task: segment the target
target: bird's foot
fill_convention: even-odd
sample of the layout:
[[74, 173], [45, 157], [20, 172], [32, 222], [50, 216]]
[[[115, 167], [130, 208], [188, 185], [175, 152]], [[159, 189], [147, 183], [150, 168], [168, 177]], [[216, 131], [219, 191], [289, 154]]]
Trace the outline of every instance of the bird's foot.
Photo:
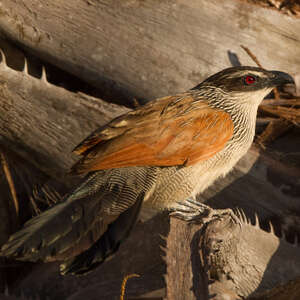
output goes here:
[[173, 206], [174, 211], [170, 213], [170, 215], [188, 222], [196, 222], [205, 223], [228, 214], [232, 215], [233, 213], [231, 209], [218, 209], [216, 210], [204, 204], [197, 201], [193, 198], [189, 198], [184, 202], [179, 202], [174, 208]]

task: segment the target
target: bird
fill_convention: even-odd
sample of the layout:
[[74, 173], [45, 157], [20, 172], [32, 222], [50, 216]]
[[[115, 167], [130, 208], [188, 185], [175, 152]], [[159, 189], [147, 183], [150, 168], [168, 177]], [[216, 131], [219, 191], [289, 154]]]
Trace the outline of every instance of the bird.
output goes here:
[[[26, 222], [20, 230], [13, 234], [0, 250], [1, 256], [23, 261], [50, 261], [57, 257], [64, 257], [86, 238], [90, 244], [80, 253], [62, 260], [60, 267], [61, 274], [81, 275], [92, 271], [118, 250], [121, 243], [128, 237], [138, 218], [142, 206], [149, 207], [159, 210], [176, 211], [181, 203], [196, 202], [196, 196], [214, 183], [216, 179], [224, 177], [248, 150], [253, 142], [258, 107], [262, 100], [277, 86], [295, 82], [289, 74], [279, 71], [269, 71], [258, 67], [240, 66], [225, 69], [209, 77], [188, 91], [150, 101], [144, 105], [114, 119], [107, 124], [96, 130], [72, 151], [81, 157], [71, 169], [71, 173], [83, 176], [81, 183], [68, 193], [61, 202]], [[96, 228], [97, 234], [92, 235]]]

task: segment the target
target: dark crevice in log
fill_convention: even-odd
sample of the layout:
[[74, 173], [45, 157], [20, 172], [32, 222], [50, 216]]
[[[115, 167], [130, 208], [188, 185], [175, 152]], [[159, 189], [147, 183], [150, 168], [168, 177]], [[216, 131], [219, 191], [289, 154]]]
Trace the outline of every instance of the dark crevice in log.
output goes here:
[[[11, 40], [0, 35], [0, 47], [7, 57], [7, 65], [17, 71], [22, 71], [24, 67], [24, 61], [27, 60], [28, 68], [28, 73], [29, 75], [39, 79], [42, 74], [42, 68], [45, 67], [48, 82], [59, 87], [62, 87], [67, 90], [74, 93], [81, 92], [90, 96], [102, 99], [110, 103], [114, 103], [133, 108], [136, 100], [139, 103], [143, 103], [142, 99], [138, 101], [133, 95], [129, 96], [129, 91], [121, 91], [117, 84], [112, 81], [111, 82], [103, 78], [103, 84], [97, 84], [97, 87], [93, 86], [82, 79], [64, 70], [65, 68], [60, 68], [42, 59], [39, 54], [19, 43]], [[95, 75], [98, 79], [99, 75]], [[0, 57], [0, 62], [3, 60]]]
[[265, 7], [269, 9], [272, 9], [284, 14], [298, 18], [300, 18], [300, 5], [299, 1], [295, 0], [239, 0], [242, 1], [246, 1], [252, 4], [255, 4], [259, 6]]
[[196, 231], [191, 241], [191, 255], [190, 259], [192, 266], [193, 280], [193, 284], [192, 289], [197, 300], [202, 300], [208, 298], [208, 281], [207, 270], [205, 270], [205, 264], [202, 252], [200, 251], [203, 240], [203, 232], [205, 231], [201, 228], [197, 231]]

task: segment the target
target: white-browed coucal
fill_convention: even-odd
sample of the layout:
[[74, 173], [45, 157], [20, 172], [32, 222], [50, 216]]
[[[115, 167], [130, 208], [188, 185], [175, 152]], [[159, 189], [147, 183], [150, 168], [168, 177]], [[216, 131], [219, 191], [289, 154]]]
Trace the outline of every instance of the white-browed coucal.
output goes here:
[[[142, 203], [158, 209], [176, 209], [177, 204], [195, 196], [203, 191], [218, 178], [227, 174], [250, 147], [254, 138], [256, 118], [258, 106], [265, 96], [276, 86], [294, 82], [290, 75], [277, 71], [269, 71], [255, 67], [232, 67], [215, 74], [187, 92], [154, 100], [113, 120], [93, 133], [73, 151], [82, 156], [72, 169], [74, 173], [86, 175], [80, 185], [64, 197], [64, 201], [28, 221], [21, 230], [13, 234], [1, 250], [0, 255], [26, 261], [49, 261], [58, 256], [62, 257], [84, 239], [90, 238], [90, 247], [80, 254], [63, 262], [61, 269], [62, 273], [82, 274], [92, 269], [104, 261], [110, 255], [118, 249], [120, 243], [127, 237], [137, 218]], [[98, 232], [97, 238], [92, 233], [96, 228]]]

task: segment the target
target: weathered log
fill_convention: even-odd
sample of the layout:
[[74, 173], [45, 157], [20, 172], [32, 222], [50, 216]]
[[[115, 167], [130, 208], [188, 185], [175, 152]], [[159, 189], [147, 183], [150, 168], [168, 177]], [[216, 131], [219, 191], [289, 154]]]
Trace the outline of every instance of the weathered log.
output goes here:
[[170, 229], [167, 240], [167, 246], [165, 250], [165, 257], [167, 268], [167, 273], [165, 277], [166, 283], [166, 299], [178, 299], [197, 300], [199, 299], [204, 300], [208, 299], [208, 277], [204, 268], [204, 263], [201, 256], [199, 254], [199, 242], [202, 232], [202, 225], [194, 226], [190, 226], [185, 222], [177, 219], [171, 218]]
[[74, 93], [62, 88], [48, 83], [46, 79], [46, 74], [40, 79], [28, 75], [26, 64], [23, 72], [16, 71], [6, 65], [4, 56], [0, 65], [0, 96], [1, 100], [0, 111], [0, 127], [1, 143], [20, 155], [32, 163], [47, 174], [64, 181], [64, 176], [70, 167], [76, 160], [76, 156], [71, 154], [72, 149], [83, 139], [98, 127], [106, 123], [113, 118], [128, 111], [127, 108], [112, 104], [109, 104], [103, 101], [81, 93]]
[[[171, 229], [168, 236], [166, 253], [167, 271], [166, 279], [167, 289], [167, 299], [242, 299], [265, 292], [296, 279], [300, 276], [300, 256], [299, 247], [289, 243], [283, 238], [278, 238], [273, 231], [267, 232], [260, 229], [258, 218], [252, 225], [243, 213], [235, 214], [231, 211], [203, 210], [203, 218], [199, 218], [200, 224], [189, 224], [171, 217]], [[205, 217], [209, 213], [214, 214], [205, 221]], [[295, 296], [295, 292], [291, 289], [290, 294]], [[297, 296], [300, 297], [299, 290]]]
[[44, 59], [76, 75], [104, 91], [108, 89], [118, 90], [129, 98], [136, 97], [149, 99], [188, 89], [192, 87], [210, 74], [230, 65], [228, 59], [228, 52], [236, 53], [244, 65], [254, 63], [240, 47], [241, 43], [254, 50], [265, 68], [273, 68], [299, 74], [300, 54], [300, 43], [299, 39], [300, 25], [299, 18], [283, 15], [278, 11], [261, 7], [248, 1], [234, 0], [219, 1], [215, 0], [205, 0], [201, 1], [185, 0], [160, 1], [152, 0], [143, 1], [133, 0], [97, 1], [93, 0], [79, 1], [74, 0], [66, 1], [29, 0], [25, 1], [1, 0], [0, 27], [5, 34]]

